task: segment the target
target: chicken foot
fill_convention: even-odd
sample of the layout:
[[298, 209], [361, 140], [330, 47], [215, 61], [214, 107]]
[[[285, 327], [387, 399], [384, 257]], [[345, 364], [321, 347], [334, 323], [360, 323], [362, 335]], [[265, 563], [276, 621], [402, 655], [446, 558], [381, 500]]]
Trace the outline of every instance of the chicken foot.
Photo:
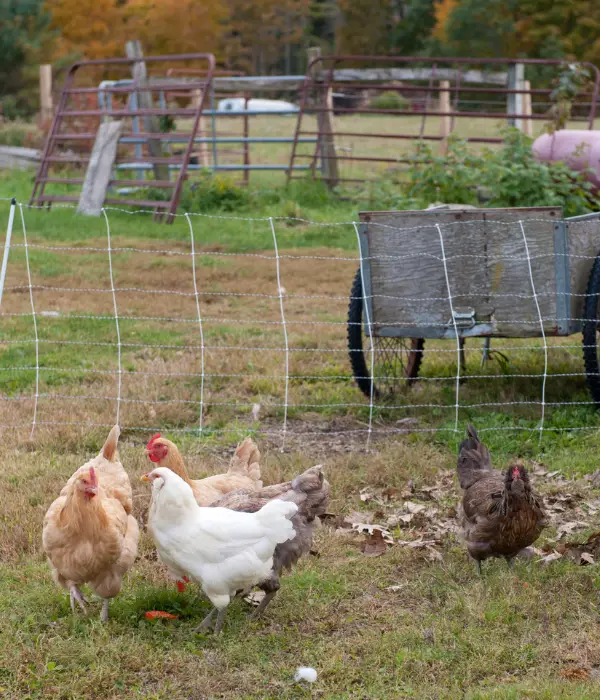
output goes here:
[[222, 629], [226, 613], [226, 608], [218, 610], [215, 606], [210, 612], [195, 629], [194, 632], [197, 633], [205, 629], [210, 629], [212, 625], [212, 619], [214, 616], [215, 612], [218, 612], [216, 623], [214, 627], [214, 634], [219, 634]]
[[87, 613], [86, 603], [88, 603], [87, 599], [83, 595], [80, 590], [74, 583], [69, 586], [70, 598], [70, 604], [73, 614], [75, 614], [75, 601], [80, 606], [84, 614], [88, 614]]
[[195, 629], [194, 632], [197, 633], [205, 629], [210, 629], [212, 626], [212, 619], [217, 609], [215, 606], [209, 613]]

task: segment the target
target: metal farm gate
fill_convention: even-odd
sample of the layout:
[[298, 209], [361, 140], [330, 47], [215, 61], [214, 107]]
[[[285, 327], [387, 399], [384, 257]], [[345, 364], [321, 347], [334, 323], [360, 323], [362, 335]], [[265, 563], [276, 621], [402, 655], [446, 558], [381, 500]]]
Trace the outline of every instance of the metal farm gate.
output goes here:
[[[459, 120], [471, 120], [464, 136], [470, 143], [491, 144], [503, 142], [501, 136], [489, 136], [470, 129], [473, 120], [483, 119], [507, 122], [531, 135], [533, 122], [548, 120], [547, 108], [552, 90], [548, 87], [535, 87], [543, 70], [546, 84], [566, 65], [562, 61], [551, 60], [492, 58], [488, 59], [361, 56], [318, 56], [309, 63], [302, 88], [300, 105], [287, 179], [292, 179], [299, 163], [309, 163], [311, 172], [333, 186], [339, 183], [360, 183], [369, 179], [364, 172], [364, 164], [370, 164], [369, 175], [376, 175], [384, 169], [410, 161], [400, 143], [426, 141], [443, 144], [449, 135], [456, 130]], [[574, 101], [571, 121], [580, 122], [593, 129], [600, 88], [600, 71], [592, 63], [580, 63], [580, 67], [588, 71], [591, 88], [580, 92]], [[380, 108], [369, 106], [361, 96], [374, 96], [391, 92], [403, 97], [406, 104], [401, 107]], [[385, 131], [377, 118], [386, 115], [397, 116], [393, 127]], [[299, 144], [306, 138], [316, 138], [314, 149], [302, 149]], [[335, 105], [335, 95], [347, 97], [348, 106]], [[350, 115], [363, 117], [348, 125]]]

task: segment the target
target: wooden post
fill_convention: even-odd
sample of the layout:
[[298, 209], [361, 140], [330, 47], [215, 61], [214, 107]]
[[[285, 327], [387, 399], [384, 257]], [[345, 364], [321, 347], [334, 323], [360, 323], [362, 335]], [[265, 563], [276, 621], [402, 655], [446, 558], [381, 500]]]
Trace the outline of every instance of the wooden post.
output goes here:
[[[142, 60], [133, 63], [132, 74], [134, 80], [138, 86], [148, 86], [146, 63]], [[137, 102], [139, 109], [153, 109], [153, 103], [152, 94], [150, 90], [140, 90], [137, 94], [138, 97]], [[160, 130], [160, 122], [157, 116], [153, 115], [145, 115], [143, 118], [144, 129], [146, 133], [158, 133]], [[126, 43], [126, 54], [128, 58], [143, 59], [143, 53], [140, 41], [130, 41]], [[148, 139], [147, 143], [149, 152], [152, 158], [159, 158], [163, 157], [162, 145], [160, 140], [156, 139]], [[167, 164], [154, 163], [153, 167], [155, 179], [164, 181], [169, 180], [169, 170]]]
[[439, 94], [439, 104], [438, 111], [443, 115], [440, 118], [440, 135], [441, 139], [440, 144], [440, 151], [441, 155], [446, 155], [447, 151], [447, 140], [451, 130], [451, 117], [443, 114], [446, 113], [450, 112], [450, 82], [447, 80], [443, 80], [439, 82], [440, 89]]
[[[208, 168], [208, 150], [206, 142], [202, 142], [198, 144], [198, 163], [203, 167]], [[193, 91], [192, 102], [192, 107], [197, 108], [202, 102], [203, 91], [199, 89]], [[206, 138], [205, 123], [204, 117], [201, 114], [198, 125], [198, 135], [202, 138]]]
[[52, 66], [49, 64], [40, 65], [40, 114], [42, 127], [52, 120], [53, 114], [52, 85]]
[[112, 176], [112, 171], [123, 124], [123, 121], [108, 121], [100, 124], [88, 165], [78, 205], [77, 211], [84, 214], [96, 216], [100, 215], [108, 186]]
[[[337, 157], [334, 139], [335, 133], [333, 115], [333, 91], [331, 87], [318, 87], [318, 70], [314, 67], [310, 69], [313, 83], [317, 88], [318, 97], [316, 106], [325, 110], [317, 113], [317, 120], [319, 136], [317, 145], [321, 158], [321, 172], [329, 187], [335, 187], [338, 183], [339, 177]], [[307, 50], [308, 65], [313, 60], [321, 56], [321, 47], [312, 47]]]
[[[508, 89], [520, 89], [524, 80], [524, 64], [518, 63], [509, 66], [508, 73]], [[510, 114], [523, 114], [523, 102], [521, 93], [507, 93], [507, 112]], [[508, 117], [508, 125], [518, 129], [522, 128], [522, 118]]]
[[[530, 81], [524, 80], [521, 85], [526, 92], [522, 94], [523, 114], [530, 116], [532, 113], [532, 101]], [[523, 121], [523, 133], [527, 136], [531, 138], [533, 137], [533, 120], [526, 117]]]

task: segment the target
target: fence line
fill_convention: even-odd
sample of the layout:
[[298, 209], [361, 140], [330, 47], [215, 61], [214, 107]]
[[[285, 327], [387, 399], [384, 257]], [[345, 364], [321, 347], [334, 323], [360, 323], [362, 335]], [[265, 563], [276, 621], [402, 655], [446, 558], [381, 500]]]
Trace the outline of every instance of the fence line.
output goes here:
[[[496, 318], [497, 322], [512, 323], [541, 338], [492, 340], [500, 369], [461, 371], [462, 348], [455, 304], [464, 297], [491, 296], [453, 292], [453, 269], [448, 263], [466, 257], [492, 260], [492, 256], [451, 255], [444, 223], [407, 228], [387, 227], [388, 232], [431, 235], [439, 240], [440, 255], [362, 255], [358, 222], [315, 223], [319, 226], [346, 227], [348, 246], [356, 245], [356, 254], [313, 255], [287, 251], [281, 241], [284, 217], [201, 217], [266, 224], [271, 235], [272, 251], [203, 251], [202, 226], [194, 226], [193, 214], [176, 215], [187, 224], [187, 239], [155, 248], [118, 245], [123, 209], [104, 207], [106, 246], [49, 245], [43, 241], [43, 219], [28, 220], [28, 207], [18, 202], [9, 207], [8, 234], [5, 241], [0, 356], [0, 428], [36, 436], [43, 426], [108, 427], [115, 418], [124, 429], [227, 436], [250, 430], [278, 439], [283, 450], [289, 437], [348, 435], [368, 448], [373, 438], [415, 433], [459, 434], [471, 411], [477, 411], [482, 430], [538, 432], [541, 437], [560, 430], [599, 429], [600, 422], [592, 411], [584, 416], [587, 426], [577, 425], [579, 414], [565, 417], [565, 425], [552, 425], [553, 410], [583, 410], [594, 405], [585, 391], [580, 353], [582, 344], [560, 340], [552, 342], [544, 326], [557, 318], [543, 314], [543, 300], [557, 293], [537, 289], [532, 261], [554, 254], [532, 254], [526, 232], [533, 219], [510, 222], [525, 254], [498, 256], [493, 260], [525, 263], [531, 293], [512, 292], [494, 295], [533, 303], [535, 320]], [[397, 373], [379, 343], [378, 323], [370, 314], [370, 302], [380, 299], [399, 301], [398, 317], [384, 326], [419, 329], [420, 324], [402, 320], [403, 308], [418, 308], [426, 314], [432, 302], [448, 302], [450, 322], [426, 321], [427, 328], [447, 328], [447, 340], [427, 340], [420, 351], [424, 364], [419, 380]], [[369, 293], [366, 284], [368, 264], [414, 265], [424, 257], [439, 262], [446, 287], [423, 297]], [[347, 348], [345, 327], [363, 326], [365, 348]], [[55, 284], [44, 284], [43, 256], [56, 256]], [[367, 374], [353, 374], [346, 356], [362, 352]], [[346, 319], [347, 303], [360, 300], [365, 317], [359, 321]], [[363, 294], [351, 295], [352, 276], [359, 269]], [[392, 396], [379, 396], [374, 387], [385, 382], [396, 389]], [[366, 397], [355, 386], [356, 379], [370, 382]], [[22, 230], [12, 231], [17, 206]], [[467, 338], [467, 355], [478, 350]], [[512, 414], [514, 425], [498, 424]], [[571, 317], [557, 320], [581, 322], [586, 319]], [[573, 299], [590, 295], [569, 291]], [[453, 384], [453, 401], [449, 402], [449, 381]], [[418, 420], [406, 427], [397, 421]], [[338, 419], [348, 420], [340, 430]]]

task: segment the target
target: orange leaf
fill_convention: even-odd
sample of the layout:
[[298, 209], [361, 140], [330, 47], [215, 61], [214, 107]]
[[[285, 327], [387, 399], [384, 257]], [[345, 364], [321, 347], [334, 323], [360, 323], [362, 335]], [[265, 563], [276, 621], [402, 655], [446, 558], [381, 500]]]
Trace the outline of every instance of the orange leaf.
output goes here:
[[178, 616], [164, 611], [153, 610], [145, 612], [145, 618], [149, 620], [162, 619], [166, 619], [173, 620], [178, 618]]

